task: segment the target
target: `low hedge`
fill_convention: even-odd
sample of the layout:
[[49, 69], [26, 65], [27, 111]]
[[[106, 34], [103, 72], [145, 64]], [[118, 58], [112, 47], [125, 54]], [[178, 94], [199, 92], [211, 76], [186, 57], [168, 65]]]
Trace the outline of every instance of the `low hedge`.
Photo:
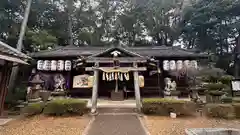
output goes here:
[[233, 103], [240, 103], [240, 98], [234, 98], [232, 99]]
[[232, 104], [207, 104], [204, 109], [204, 112], [206, 116], [210, 117], [221, 118], [228, 119], [232, 119], [236, 117], [235, 114], [235, 110]]
[[31, 116], [39, 114], [41, 114], [43, 110], [45, 105], [43, 104], [45, 103], [41, 102], [39, 103], [31, 103], [29, 104], [21, 110], [21, 113], [26, 116]]
[[223, 97], [222, 99], [221, 97], [221, 102], [224, 103], [232, 103], [233, 102], [233, 98], [231, 97]]
[[74, 99], [54, 99], [56, 100], [49, 101], [46, 105], [43, 111], [44, 114], [49, 115], [61, 116], [62, 115], [83, 115], [86, 110], [86, 106], [87, 102], [82, 100]]
[[174, 112], [175, 113], [179, 116], [189, 116], [194, 115], [196, 111], [196, 107], [195, 103], [191, 101], [179, 100], [175, 99], [157, 98], [146, 98], [148, 99], [143, 99], [143, 104], [142, 111], [144, 114], [151, 115], [156, 115], [169, 116], [170, 112]]

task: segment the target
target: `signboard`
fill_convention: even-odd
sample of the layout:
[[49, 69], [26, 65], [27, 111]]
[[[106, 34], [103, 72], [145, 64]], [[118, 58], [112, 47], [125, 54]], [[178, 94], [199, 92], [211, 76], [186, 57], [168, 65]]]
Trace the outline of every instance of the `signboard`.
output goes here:
[[89, 75], [85, 74], [83, 75], [74, 76], [73, 81], [73, 88], [89, 88], [89, 83], [88, 85], [89, 81], [88, 78], [89, 80]]
[[240, 80], [233, 80], [231, 83], [232, 87], [232, 91], [240, 91]]

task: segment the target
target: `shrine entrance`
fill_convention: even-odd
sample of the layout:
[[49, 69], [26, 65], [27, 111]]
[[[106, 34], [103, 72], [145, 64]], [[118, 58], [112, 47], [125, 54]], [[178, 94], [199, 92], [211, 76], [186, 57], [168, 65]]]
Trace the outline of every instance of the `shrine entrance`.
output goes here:
[[[146, 67], [142, 64], [147, 62], [147, 58], [135, 53], [129, 51], [123, 48], [113, 47], [102, 52], [91, 56], [86, 59], [86, 62], [88, 65], [93, 64], [94, 66], [85, 68], [86, 71], [94, 72], [92, 93], [91, 112], [94, 113], [97, 111], [97, 100], [99, 96], [104, 95], [110, 97], [111, 100], [119, 101], [124, 100], [128, 93], [133, 93], [135, 97], [136, 105], [139, 112], [141, 111], [141, 106], [142, 106], [141, 102], [140, 87], [140, 81], [144, 82], [143, 79], [139, 79], [139, 72], [146, 71]], [[143, 78], [143, 76], [140, 77]]]
[[99, 87], [98, 94], [99, 98], [105, 98], [113, 100], [115, 99], [111, 99], [111, 92], [113, 92], [113, 91], [122, 93], [122, 100], [132, 98], [134, 98], [134, 81], [133, 72], [125, 73], [115, 72], [117, 73], [108, 73], [101, 71], [100, 70], [99, 77]]

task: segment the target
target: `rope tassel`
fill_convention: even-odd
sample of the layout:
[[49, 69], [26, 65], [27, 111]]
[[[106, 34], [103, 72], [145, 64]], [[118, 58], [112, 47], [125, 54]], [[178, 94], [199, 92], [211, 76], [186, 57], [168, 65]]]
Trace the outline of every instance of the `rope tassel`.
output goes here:
[[115, 72], [115, 80], [118, 80], [118, 74], [119, 73]]
[[127, 81], [129, 80], [129, 74], [128, 73], [124, 73], [124, 76]]
[[108, 73], [105, 73], [107, 81], [109, 81], [109, 77]]
[[114, 73], [113, 71], [111, 75], [112, 79], [113, 81], [114, 79]]
[[103, 72], [102, 76], [102, 80], [106, 80], [105, 72]]

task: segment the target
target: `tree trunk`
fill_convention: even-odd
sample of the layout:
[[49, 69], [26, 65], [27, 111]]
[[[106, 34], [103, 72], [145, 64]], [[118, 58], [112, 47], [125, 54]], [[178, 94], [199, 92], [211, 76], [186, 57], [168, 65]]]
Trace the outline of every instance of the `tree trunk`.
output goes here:
[[[28, 19], [30, 12], [32, 0], [28, 0], [27, 2], [27, 6], [26, 7], [24, 16], [22, 24], [21, 23], [21, 28], [18, 41], [17, 46], [17, 50], [22, 51], [23, 43], [23, 39], [25, 35], [26, 31], [26, 30]], [[13, 91], [14, 86], [16, 78], [18, 74], [18, 71], [19, 67], [17, 66], [15, 67], [13, 67], [12, 70], [9, 83], [9, 91]]]
[[69, 45], [73, 45], [73, 35], [72, 28], [73, 24], [72, 26], [73, 21], [72, 23], [73, 6], [73, 0], [68, 0], [67, 5], [68, 10], [67, 8], [68, 12], [68, 39], [69, 37], [68, 43]]
[[[235, 60], [234, 65], [234, 75], [237, 80], [239, 77], [239, 60], [238, 56], [240, 51], [240, 35], [239, 35], [236, 42], [235, 57], [234, 55]], [[240, 30], [238, 33], [240, 34]]]

